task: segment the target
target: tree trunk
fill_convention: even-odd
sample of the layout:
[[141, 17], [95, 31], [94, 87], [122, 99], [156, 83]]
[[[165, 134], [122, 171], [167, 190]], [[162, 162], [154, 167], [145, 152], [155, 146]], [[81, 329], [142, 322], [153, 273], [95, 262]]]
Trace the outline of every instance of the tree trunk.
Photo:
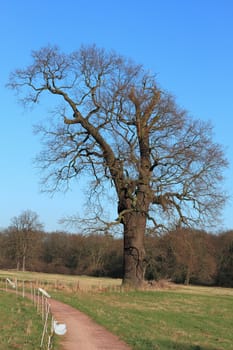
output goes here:
[[188, 266], [186, 273], [184, 284], [187, 285], [189, 285], [190, 279], [190, 269]]
[[25, 255], [23, 255], [22, 264], [22, 271], [25, 272], [25, 269], [26, 259]]
[[124, 268], [123, 285], [130, 287], [139, 288], [143, 285], [146, 264], [145, 263], [145, 258], [144, 239], [146, 224], [146, 219], [145, 215], [138, 212], [132, 212], [125, 216], [124, 225]]
[[23, 251], [22, 266], [22, 271], [25, 272], [26, 262], [26, 256], [27, 250], [27, 246], [25, 243], [23, 246]]

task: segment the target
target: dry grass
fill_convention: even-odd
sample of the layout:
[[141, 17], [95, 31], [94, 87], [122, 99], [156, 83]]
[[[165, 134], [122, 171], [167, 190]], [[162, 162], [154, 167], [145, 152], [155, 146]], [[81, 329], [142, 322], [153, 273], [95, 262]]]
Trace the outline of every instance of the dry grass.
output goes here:
[[184, 293], [196, 294], [203, 295], [222, 296], [233, 296], [233, 290], [232, 288], [214, 287], [195, 286], [192, 286], [176, 285], [176, 290], [179, 290], [183, 292]]
[[86, 276], [76, 276], [56, 274], [52, 274], [29, 272], [24, 272], [12, 270], [8, 271], [0, 270], [0, 278], [2, 282], [3, 287], [6, 279], [6, 278], [10, 278], [13, 282], [16, 278], [20, 284], [25, 281], [29, 288], [29, 283], [32, 282], [37, 286], [45, 287], [49, 290], [60, 290], [75, 292], [79, 290], [86, 291], [94, 290], [98, 290], [102, 291], [108, 289], [116, 290], [120, 288], [121, 284], [121, 279], [101, 278], [92, 277]]

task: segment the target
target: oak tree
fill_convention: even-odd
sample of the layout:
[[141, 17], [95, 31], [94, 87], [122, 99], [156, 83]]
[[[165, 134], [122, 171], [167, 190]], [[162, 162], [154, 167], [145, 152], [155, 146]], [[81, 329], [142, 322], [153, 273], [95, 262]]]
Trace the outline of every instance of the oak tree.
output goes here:
[[11, 219], [11, 223], [7, 231], [8, 243], [7, 249], [10, 256], [15, 260], [17, 269], [18, 271], [21, 267], [23, 272], [26, 270], [26, 264], [29, 258], [37, 257], [41, 239], [40, 234], [43, 229], [43, 224], [40, 222], [38, 214], [30, 210], [27, 210], [22, 212], [19, 216], [16, 216]]
[[211, 126], [207, 123], [191, 118], [186, 111], [178, 107], [173, 97], [158, 86], [157, 78], [143, 67], [114, 52], [108, 52], [93, 45], [81, 48], [69, 54], [61, 52], [59, 48], [48, 46], [32, 53], [32, 64], [24, 69], [17, 69], [10, 75], [9, 86], [20, 93], [20, 97], [24, 104], [38, 103], [45, 96], [54, 111], [51, 123], [40, 125], [39, 130], [42, 134], [44, 148], [37, 159], [45, 170], [44, 185], [46, 189], [56, 191], [63, 185], [82, 174], [92, 176], [92, 185], [96, 193], [104, 188], [106, 181], [113, 186], [118, 203], [117, 207], [118, 215], [116, 222], [123, 224], [124, 240], [124, 272], [123, 283], [137, 287], [142, 284], [146, 266], [144, 244], [144, 237], [147, 224], [151, 223], [160, 231], [168, 227], [196, 225], [215, 221], [225, 200], [225, 195], [221, 189], [222, 171], [227, 164], [221, 146], [213, 142]]

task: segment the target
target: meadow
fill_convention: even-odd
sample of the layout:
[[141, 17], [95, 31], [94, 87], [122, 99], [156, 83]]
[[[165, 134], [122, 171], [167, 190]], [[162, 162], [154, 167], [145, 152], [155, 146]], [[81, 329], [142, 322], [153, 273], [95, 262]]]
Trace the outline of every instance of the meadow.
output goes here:
[[[120, 280], [102, 279], [88, 277], [23, 273], [17, 276], [26, 280], [33, 279], [40, 280], [49, 291], [51, 296], [75, 307], [89, 315], [98, 323], [104, 326], [124, 340], [135, 350], [233, 350], [233, 334], [232, 330], [233, 320], [233, 290], [224, 288], [167, 285], [163, 288], [153, 288], [142, 291], [129, 291], [120, 289]], [[0, 278], [6, 276], [7, 272], [0, 272]]]
[[41, 337], [43, 326], [40, 317], [36, 314], [35, 309], [32, 304], [30, 300], [15, 295], [11, 293], [7, 293], [4, 291], [0, 291], [0, 328], [1, 332], [0, 341], [0, 350], [9, 350], [13, 349], [28, 350], [32, 350], [39, 349]]

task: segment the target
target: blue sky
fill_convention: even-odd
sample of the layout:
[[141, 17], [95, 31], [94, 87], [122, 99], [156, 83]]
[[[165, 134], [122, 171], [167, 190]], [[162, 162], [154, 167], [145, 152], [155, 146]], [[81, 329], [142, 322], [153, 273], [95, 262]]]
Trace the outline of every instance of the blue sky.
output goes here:
[[[0, 35], [1, 39], [0, 92], [1, 96], [0, 113], [1, 122], [0, 131], [0, 157], [1, 161], [0, 184], [1, 191], [0, 218], [0, 228], [8, 227], [11, 217], [19, 215], [23, 210], [29, 209], [37, 212], [47, 231], [58, 230], [64, 228], [57, 222], [62, 216], [74, 214], [81, 210], [83, 203], [82, 189], [85, 185], [84, 180], [80, 187], [74, 187], [67, 194], [59, 193], [51, 197], [47, 194], [40, 193], [39, 181], [40, 177], [32, 161], [40, 149], [40, 142], [33, 133], [32, 127], [41, 117], [42, 110], [36, 108], [32, 110], [25, 110], [18, 104], [13, 92], [5, 88], [10, 72], [17, 68], [22, 68], [30, 63], [31, 50], [36, 50], [48, 44], [57, 44], [62, 50], [69, 52], [78, 49], [81, 44], [96, 44], [107, 49], [113, 49], [119, 53], [131, 58], [157, 74], [159, 84], [176, 96], [177, 103], [188, 111], [192, 117], [211, 121], [214, 126], [214, 139], [224, 146], [230, 165], [226, 173], [225, 189], [233, 199], [233, 25], [233, 2], [229, 0], [129, 0], [91, 0], [87, 1], [67, 0], [63, 2], [52, 0], [9, 0], [0, 2]], [[231, 199], [223, 213], [223, 223], [217, 229], [233, 229], [233, 200]]]

